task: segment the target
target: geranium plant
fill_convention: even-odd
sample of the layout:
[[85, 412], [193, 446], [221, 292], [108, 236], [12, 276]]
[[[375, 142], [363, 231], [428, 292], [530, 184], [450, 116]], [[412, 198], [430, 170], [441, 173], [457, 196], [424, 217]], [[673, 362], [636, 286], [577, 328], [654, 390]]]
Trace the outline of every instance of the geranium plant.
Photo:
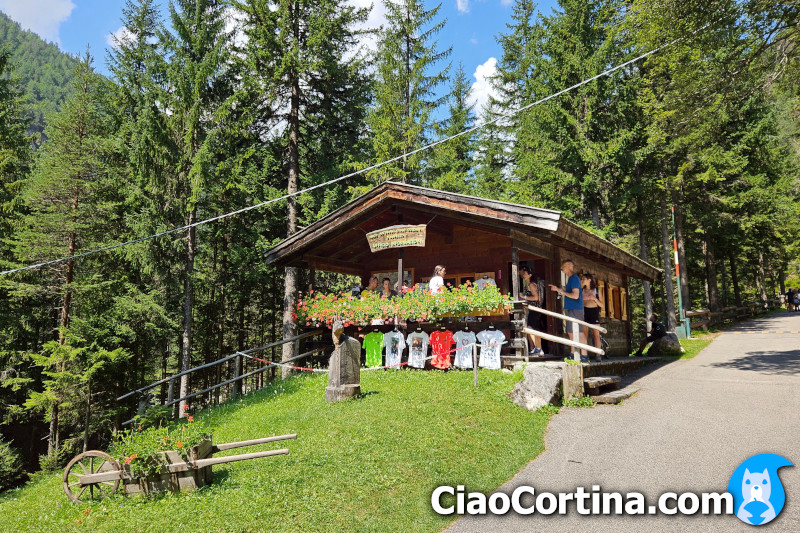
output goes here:
[[138, 426], [134, 430], [119, 432], [109, 448], [109, 453], [123, 465], [127, 465], [133, 477], [145, 477], [162, 474], [168, 471], [162, 452], [169, 451], [176, 451], [188, 462], [191, 458], [191, 450], [205, 440], [210, 439], [211, 434], [206, 425], [201, 421], [195, 421], [194, 416], [189, 416], [178, 423], [163, 427], [162, 426], [145, 428]]
[[377, 292], [367, 292], [360, 296], [354, 296], [348, 293], [328, 294], [311, 291], [306, 295], [300, 295], [293, 309], [293, 320], [301, 325], [317, 327], [324, 326], [330, 327], [336, 318], [340, 318], [345, 326], [352, 325], [366, 325], [375, 319], [390, 319], [397, 316], [399, 320], [434, 320], [444, 317], [471, 316], [486, 315], [500, 308], [508, 309], [511, 304], [511, 298], [500, 293], [497, 287], [492, 286], [478, 291], [472, 284], [468, 283], [458, 287], [452, 288], [448, 287], [438, 293], [419, 290], [416, 286], [402, 297], [385, 299]]

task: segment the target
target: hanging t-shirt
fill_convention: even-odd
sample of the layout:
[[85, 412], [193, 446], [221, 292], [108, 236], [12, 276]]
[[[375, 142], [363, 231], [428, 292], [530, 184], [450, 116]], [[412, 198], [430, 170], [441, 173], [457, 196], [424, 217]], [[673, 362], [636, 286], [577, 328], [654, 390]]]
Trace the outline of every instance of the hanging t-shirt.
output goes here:
[[485, 330], [478, 333], [476, 337], [481, 344], [481, 348], [479, 366], [488, 369], [501, 369], [500, 352], [502, 344], [506, 339], [504, 334], [498, 330]]
[[450, 368], [451, 364], [450, 350], [455, 341], [452, 333], [448, 330], [440, 331], [433, 332], [430, 336], [430, 342], [432, 347], [433, 357], [431, 363], [433, 367], [444, 370]]
[[409, 349], [408, 366], [416, 368], [424, 368], [428, 345], [429, 337], [427, 333], [423, 331], [419, 332], [415, 331], [408, 335], [406, 342]]
[[366, 352], [366, 367], [381, 367], [382, 362], [383, 334], [378, 331], [374, 331], [365, 336], [363, 345]]
[[395, 331], [391, 331], [383, 334], [383, 340], [385, 348], [386, 358], [386, 367], [399, 368], [401, 363], [402, 353], [406, 346], [405, 340], [401, 332]]
[[494, 279], [487, 277], [482, 277], [475, 281], [474, 285], [477, 290], [483, 290], [491, 286], [496, 286], [496, 283]]
[[473, 368], [472, 346], [476, 341], [476, 337], [475, 332], [459, 330], [453, 336], [456, 346], [456, 350], [454, 360], [454, 365], [460, 368]]

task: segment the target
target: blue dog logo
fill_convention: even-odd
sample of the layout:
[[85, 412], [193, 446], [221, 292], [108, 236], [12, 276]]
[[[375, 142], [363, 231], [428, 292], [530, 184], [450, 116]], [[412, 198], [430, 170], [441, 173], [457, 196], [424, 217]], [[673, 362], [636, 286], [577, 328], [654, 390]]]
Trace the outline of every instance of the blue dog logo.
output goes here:
[[777, 473], [778, 469], [785, 466], [793, 466], [791, 462], [781, 456], [773, 454], [759, 454], [749, 458], [739, 465], [732, 475], [728, 487], [728, 491], [733, 497], [737, 517], [745, 523], [753, 525], [762, 525], [771, 521], [779, 515], [785, 505], [785, 492]]

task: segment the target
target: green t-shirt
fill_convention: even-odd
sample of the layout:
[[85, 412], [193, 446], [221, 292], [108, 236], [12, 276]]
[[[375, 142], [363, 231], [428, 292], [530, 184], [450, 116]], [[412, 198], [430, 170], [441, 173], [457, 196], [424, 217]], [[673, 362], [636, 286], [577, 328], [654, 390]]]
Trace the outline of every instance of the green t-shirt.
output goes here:
[[366, 367], [378, 367], [382, 365], [383, 333], [379, 332], [371, 332], [365, 336], [363, 345], [366, 351]]

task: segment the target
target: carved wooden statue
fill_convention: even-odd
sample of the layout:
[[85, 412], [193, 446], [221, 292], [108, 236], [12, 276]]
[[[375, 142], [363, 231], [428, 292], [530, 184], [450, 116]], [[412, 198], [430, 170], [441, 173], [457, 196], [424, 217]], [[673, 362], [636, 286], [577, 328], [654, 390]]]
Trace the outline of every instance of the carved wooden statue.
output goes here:
[[358, 340], [344, 334], [341, 320], [335, 320], [332, 330], [334, 349], [329, 361], [329, 381], [325, 396], [327, 402], [337, 402], [360, 394], [360, 359], [361, 345]]

